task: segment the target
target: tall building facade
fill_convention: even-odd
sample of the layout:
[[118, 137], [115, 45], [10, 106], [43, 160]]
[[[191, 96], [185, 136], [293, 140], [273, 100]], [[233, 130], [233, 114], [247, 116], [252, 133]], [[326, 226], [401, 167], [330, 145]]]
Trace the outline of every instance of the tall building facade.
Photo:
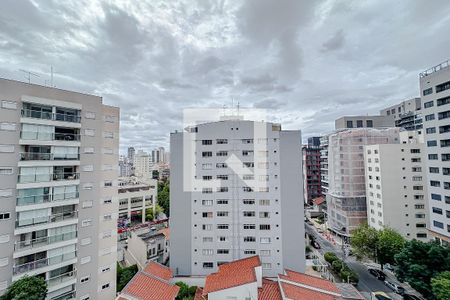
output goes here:
[[25, 275], [43, 277], [48, 283], [48, 299], [113, 299], [115, 295], [115, 285], [117, 250], [116, 222], [118, 209], [117, 198], [117, 170], [119, 135], [119, 108], [104, 105], [100, 97], [3, 79], [0, 79], [0, 117], [2, 121], [0, 131], [0, 236], [0, 285], [3, 290], [14, 281]]
[[321, 148], [320, 153], [320, 165], [321, 187], [321, 191], [322, 195], [324, 195], [328, 193], [329, 186], [328, 171], [328, 155], [329, 137], [328, 135], [324, 135], [320, 137], [320, 144]]
[[335, 129], [337, 130], [341, 129], [362, 128], [381, 128], [394, 127], [394, 121], [391, 117], [383, 116], [344, 116], [335, 120]]
[[400, 136], [400, 143], [392, 144], [381, 144], [366, 146], [364, 153], [365, 159], [366, 177], [367, 216], [369, 226], [379, 229], [386, 227], [393, 228], [407, 239], [414, 239], [428, 241], [427, 226], [427, 181], [424, 150], [423, 134], [416, 131], [401, 131]]
[[398, 135], [399, 129], [397, 128], [378, 129], [372, 128], [358, 128], [338, 131], [329, 135], [328, 156], [328, 172], [329, 188], [326, 196], [327, 206], [328, 227], [340, 235], [345, 236], [349, 236], [354, 229], [367, 220], [367, 213], [365, 179], [364, 154], [364, 146], [376, 144], [398, 143], [399, 139]]
[[135, 154], [135, 148], [133, 147], [128, 147], [127, 152], [127, 157], [129, 162], [133, 163]]
[[165, 163], [166, 161], [166, 155], [164, 147], [159, 147], [159, 148], [152, 150], [152, 158], [151, 156], [152, 161], [154, 164]]
[[118, 216], [120, 221], [130, 221], [133, 225], [137, 223], [144, 223], [146, 216], [146, 210], [150, 208], [154, 211], [157, 195], [157, 180], [149, 179], [145, 182], [135, 177], [120, 177], [118, 185], [119, 207], [119, 212]]
[[428, 179], [429, 207], [430, 224], [429, 225], [430, 233], [434, 236], [436, 240], [446, 243], [450, 243], [450, 137], [450, 60], [427, 70], [420, 74], [420, 89], [422, 98], [425, 134], [425, 139]]
[[394, 121], [396, 127], [400, 127], [409, 130], [421, 130], [423, 127], [423, 121], [421, 112], [421, 98], [413, 98], [401, 102], [397, 104], [384, 109], [380, 111], [380, 115], [388, 117], [390, 116]]
[[303, 179], [304, 195], [305, 203], [312, 204], [312, 199], [322, 196], [321, 183], [321, 157], [320, 138], [318, 137], [308, 138], [308, 146], [302, 147], [303, 173]]
[[133, 165], [134, 171], [135, 176], [148, 179], [152, 178], [151, 166], [152, 166], [151, 160], [151, 156], [146, 152], [142, 151], [144, 150], [139, 150], [134, 156], [134, 161]]
[[265, 276], [276, 276], [285, 268], [303, 271], [305, 267], [304, 252], [304, 224], [301, 151], [301, 131], [282, 131], [280, 125], [271, 123], [247, 121], [239, 119], [230, 119], [188, 127], [184, 132], [171, 133], [171, 184], [170, 205], [171, 250], [170, 266], [177, 275], [206, 275], [216, 271], [222, 263], [259, 254], [262, 261], [262, 271]]

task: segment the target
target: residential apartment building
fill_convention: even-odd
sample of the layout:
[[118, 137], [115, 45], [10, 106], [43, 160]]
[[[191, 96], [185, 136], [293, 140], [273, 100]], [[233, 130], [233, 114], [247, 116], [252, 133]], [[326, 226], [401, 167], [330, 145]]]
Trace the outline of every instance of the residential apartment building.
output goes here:
[[312, 204], [312, 199], [322, 196], [321, 185], [321, 164], [320, 155], [321, 157], [320, 141], [318, 137], [315, 139], [311, 139], [307, 140], [310, 141], [307, 146], [302, 147], [303, 174], [303, 179], [304, 195], [305, 203]]
[[132, 163], [134, 160], [135, 152], [135, 148], [133, 147], [128, 147], [127, 151], [127, 155], [128, 161]]
[[261, 256], [264, 276], [275, 276], [285, 268], [302, 271], [305, 269], [304, 251], [304, 223], [301, 150], [301, 131], [282, 131], [280, 124], [248, 121], [235, 117], [219, 121], [200, 124], [186, 128], [184, 132], [171, 133], [171, 159], [170, 204], [171, 252], [170, 265], [176, 275], [205, 275], [217, 271], [220, 264], [257, 254]]
[[364, 145], [385, 144], [399, 143], [398, 128], [374, 129], [376, 128], [357, 128], [338, 131], [329, 135], [328, 156], [328, 170], [329, 188], [326, 197], [327, 205], [328, 227], [339, 235], [345, 236], [349, 236], [354, 229], [367, 220], [367, 213], [365, 179], [364, 152]]
[[328, 153], [329, 139], [328, 135], [325, 135], [320, 137], [320, 144], [321, 148], [320, 153], [320, 169], [321, 191], [322, 195], [324, 195], [328, 193], [329, 184], [328, 173]]
[[131, 164], [126, 156], [120, 156], [119, 161], [119, 176], [122, 177], [127, 177], [132, 176], [132, 164]]
[[362, 128], [381, 128], [394, 127], [394, 121], [391, 117], [383, 116], [344, 116], [335, 120], [335, 129], [337, 130], [341, 129]]
[[439, 65], [429, 69], [420, 74], [420, 89], [422, 98], [425, 134], [426, 153], [428, 178], [429, 208], [430, 224], [429, 226], [430, 232], [436, 240], [446, 243], [450, 243], [450, 60]]
[[389, 116], [394, 119], [395, 126], [403, 128], [407, 130], [418, 130], [422, 129], [423, 125], [421, 110], [421, 98], [413, 98], [401, 102], [398, 104], [391, 106], [380, 111], [380, 115], [385, 116]]
[[119, 212], [118, 216], [121, 221], [125, 220], [130, 221], [131, 224], [141, 223], [145, 223], [146, 210], [150, 208], [154, 210], [157, 196], [157, 180], [149, 179], [144, 182], [142, 179], [135, 177], [121, 177], [118, 181]]
[[134, 156], [133, 167], [135, 176], [146, 179], [148, 178], [152, 178], [152, 174], [151, 167], [152, 169], [151, 155], [150, 155], [142, 150], [138, 150], [138, 151]]
[[116, 223], [118, 207], [117, 200], [117, 171], [119, 136], [119, 108], [103, 105], [101, 97], [3, 79], [0, 79], [0, 199], [0, 286], [3, 291], [14, 281], [25, 275], [43, 277], [48, 283], [48, 299], [113, 299], [115, 294], [117, 247]]
[[161, 163], [165, 163], [166, 161], [166, 153], [164, 147], [159, 147], [159, 148], [152, 150], [152, 163], [157, 164]]
[[400, 144], [381, 144], [365, 146], [366, 189], [367, 205], [367, 216], [369, 226], [379, 229], [386, 227], [393, 228], [407, 239], [428, 240], [427, 228], [427, 181], [424, 150], [423, 133], [416, 131], [401, 131], [400, 136]]

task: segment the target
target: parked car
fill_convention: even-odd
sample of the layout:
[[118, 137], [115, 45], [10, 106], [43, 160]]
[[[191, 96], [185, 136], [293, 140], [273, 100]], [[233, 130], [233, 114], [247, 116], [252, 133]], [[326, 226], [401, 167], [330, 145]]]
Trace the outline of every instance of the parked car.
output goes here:
[[410, 294], [404, 294], [403, 297], [404, 300], [420, 300], [422, 299], [417, 296]]
[[387, 294], [381, 291], [377, 291], [379, 292], [371, 292], [371, 300], [391, 300], [392, 298], [387, 295]]
[[370, 268], [369, 270], [368, 268], [369, 273], [374, 276], [379, 280], [380, 280], [384, 281], [386, 278], [385, 274], [379, 270], [374, 269]]
[[320, 244], [315, 241], [312, 243], [312, 246], [316, 249], [321, 249]]
[[387, 286], [392, 289], [395, 293], [402, 295], [405, 293], [405, 289], [397, 284], [386, 280], [384, 282], [386, 286]]

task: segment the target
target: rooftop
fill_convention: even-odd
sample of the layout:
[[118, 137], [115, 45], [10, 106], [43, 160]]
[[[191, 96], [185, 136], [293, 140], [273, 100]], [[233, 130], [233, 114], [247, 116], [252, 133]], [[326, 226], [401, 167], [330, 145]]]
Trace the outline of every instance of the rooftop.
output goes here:
[[446, 60], [448, 61], [445, 61], [424, 71], [419, 74], [419, 77], [422, 78], [432, 74], [436, 72], [449, 67], [450, 65], [450, 60]]

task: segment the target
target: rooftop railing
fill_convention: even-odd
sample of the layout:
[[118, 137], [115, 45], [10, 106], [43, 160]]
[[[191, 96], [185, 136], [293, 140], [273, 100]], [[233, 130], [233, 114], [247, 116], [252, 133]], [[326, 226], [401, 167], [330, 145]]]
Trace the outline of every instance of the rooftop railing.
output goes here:
[[419, 77], [422, 78], [427, 76], [431, 74], [441, 70], [450, 66], [450, 59], [439, 64], [424, 71], [419, 74]]

